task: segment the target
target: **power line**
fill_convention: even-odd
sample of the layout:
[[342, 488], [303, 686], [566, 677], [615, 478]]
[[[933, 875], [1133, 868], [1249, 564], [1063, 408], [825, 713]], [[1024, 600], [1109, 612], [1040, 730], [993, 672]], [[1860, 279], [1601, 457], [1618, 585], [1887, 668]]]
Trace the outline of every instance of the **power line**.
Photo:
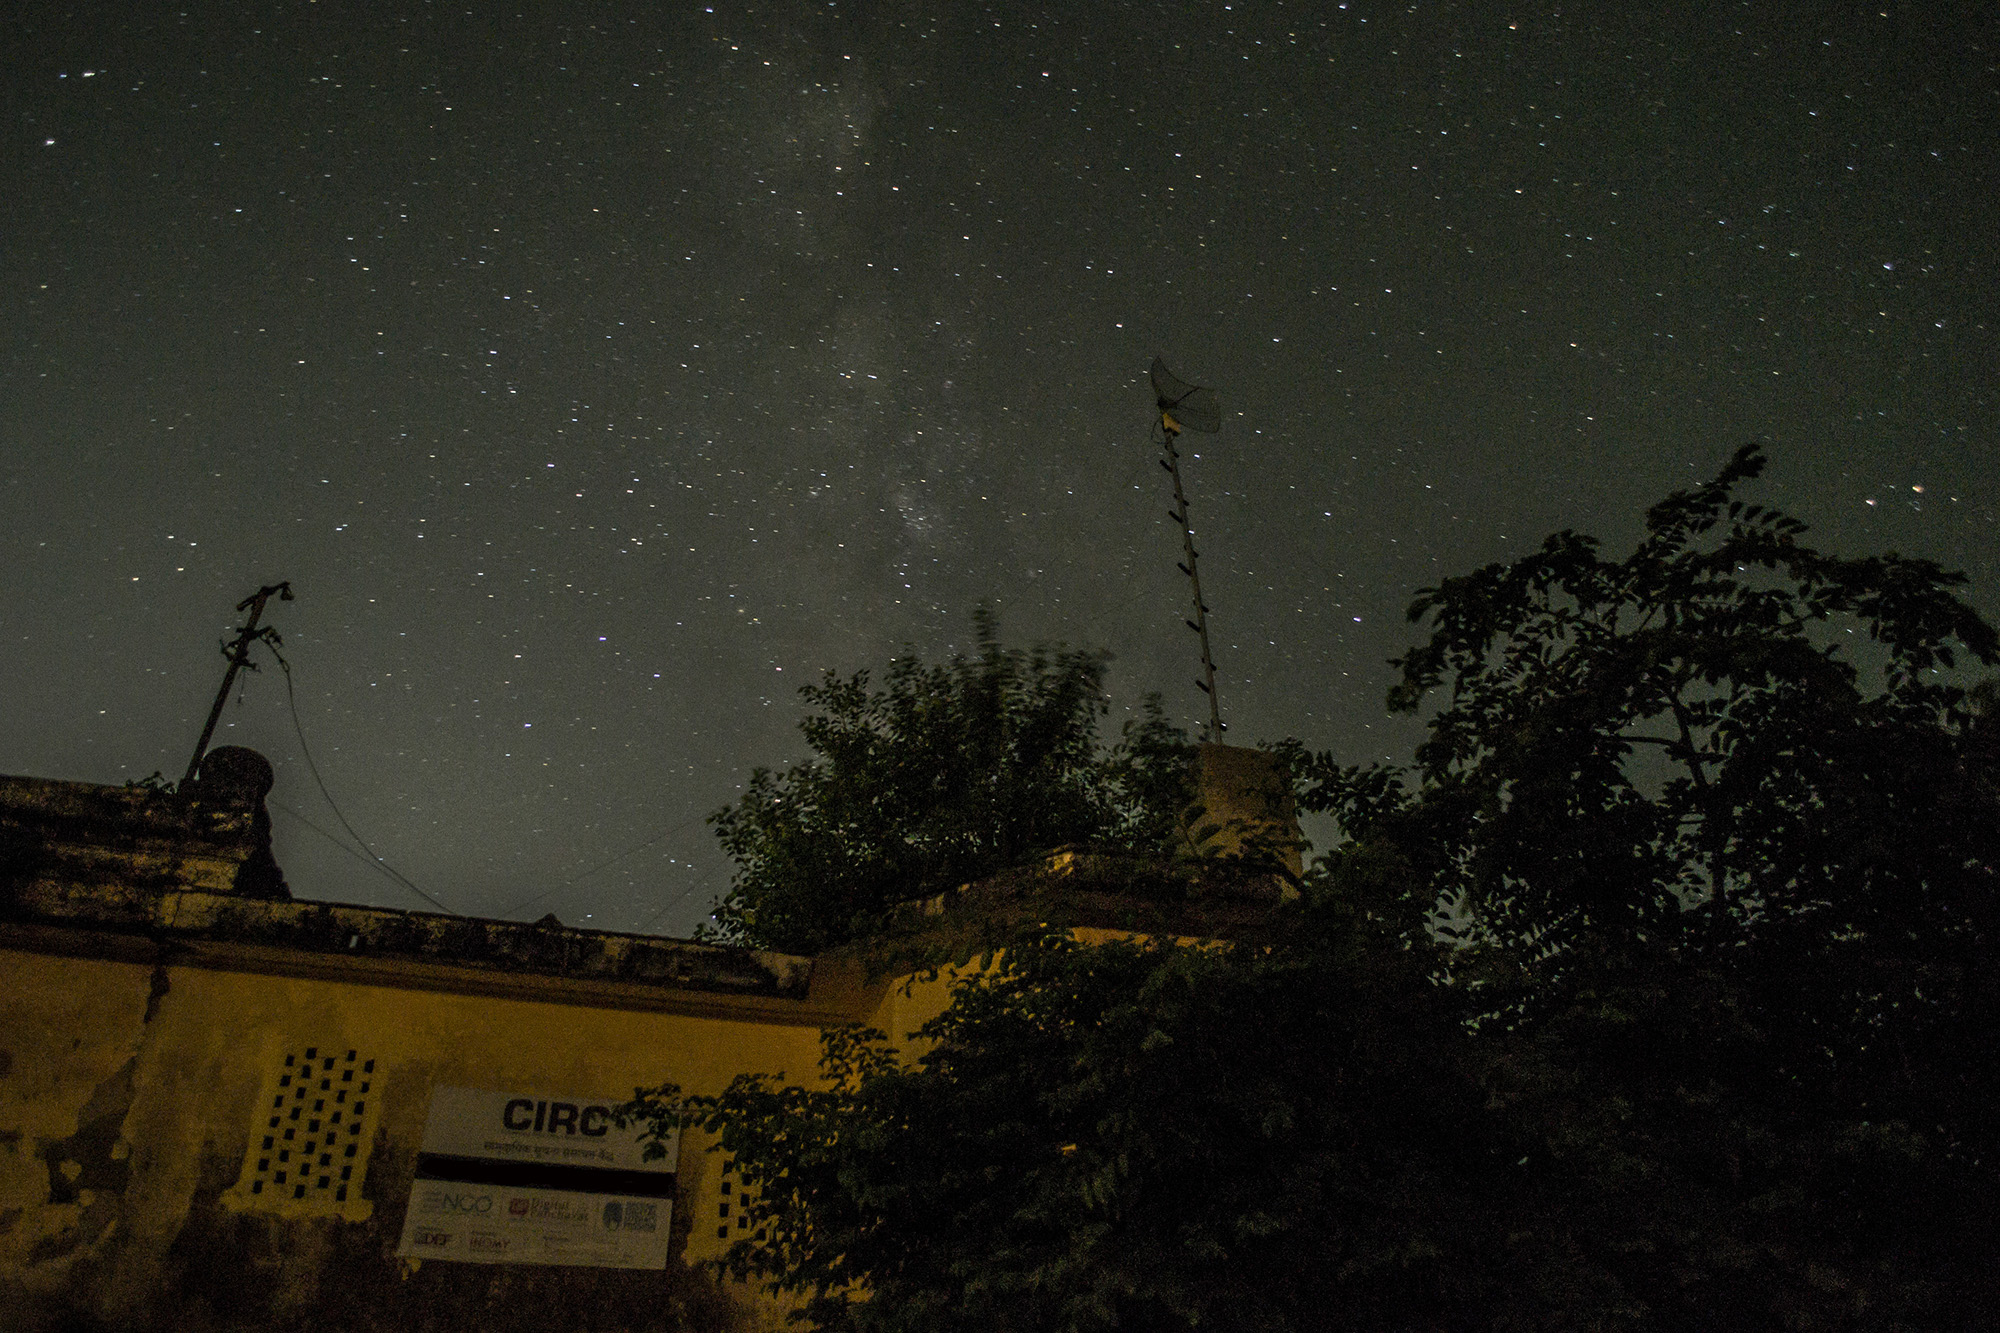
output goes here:
[[266, 798], [268, 805], [302, 824], [348, 855], [355, 858], [402, 887], [386, 868], [297, 810], [280, 802]]
[[351, 825], [332, 798], [316, 765], [305, 737], [296, 702], [292, 673], [288, 662], [274, 648], [273, 652], [285, 676], [288, 703], [303, 755], [316, 785], [343, 828], [366, 853], [374, 864], [411, 892], [447, 915], [460, 915], [423, 890], [387, 863]]
[[509, 918], [521, 910], [563, 889], [571, 886], [641, 851], [683, 831], [701, 817], [695, 815], [673, 827], [603, 861], [580, 873], [556, 885], [541, 891], [503, 910], [498, 915]]
[[689, 886], [671, 899], [649, 918], [633, 933], [638, 934], [645, 934], [669, 912], [683, 901], [700, 885], [696, 883]]
[[[297, 811], [282, 807], [286, 812], [363, 861], [447, 915], [461, 915], [426, 892], [384, 860], [352, 826], [333, 799], [310, 751], [297, 707], [293, 676], [288, 662], [274, 648], [273, 652], [285, 676], [288, 705], [304, 758], [314, 782], [342, 827], [363, 851], [355, 851]], [[695, 815], [563, 881], [497, 913], [504, 919], [625, 859], [682, 832], [702, 818]], [[653, 922], [684, 900], [696, 885], [673, 898], [648, 923]]]

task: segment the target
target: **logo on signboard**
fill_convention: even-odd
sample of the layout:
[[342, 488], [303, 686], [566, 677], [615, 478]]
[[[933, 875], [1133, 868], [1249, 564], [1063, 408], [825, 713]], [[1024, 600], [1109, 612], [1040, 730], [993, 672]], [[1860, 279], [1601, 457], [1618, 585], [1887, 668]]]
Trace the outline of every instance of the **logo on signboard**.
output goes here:
[[432, 1091], [398, 1254], [473, 1263], [551, 1263], [575, 1266], [660, 1269], [666, 1264], [678, 1144], [670, 1133], [653, 1157], [640, 1126], [617, 1124], [616, 1101], [437, 1086]]
[[581, 1134], [588, 1137], [604, 1137], [609, 1131], [614, 1115], [608, 1106], [515, 1097], [506, 1102], [501, 1115], [501, 1123], [508, 1131], [549, 1134]]
[[425, 1211], [462, 1215], [485, 1215], [492, 1212], [493, 1202], [491, 1195], [433, 1190], [424, 1193], [423, 1206]]

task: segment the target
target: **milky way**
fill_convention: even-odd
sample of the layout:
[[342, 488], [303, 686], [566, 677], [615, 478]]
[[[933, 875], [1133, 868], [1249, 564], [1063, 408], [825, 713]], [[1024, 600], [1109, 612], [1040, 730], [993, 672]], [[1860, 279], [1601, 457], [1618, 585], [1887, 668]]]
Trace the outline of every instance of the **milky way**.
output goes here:
[[[1205, 715], [1144, 377], [1153, 354], [1221, 394], [1223, 431], [1183, 441], [1232, 738], [1293, 736], [1356, 760], [1406, 751], [1411, 725], [1383, 717], [1382, 696], [1415, 590], [1573, 527], [1629, 543], [1645, 505], [1763, 437], [1774, 463], [1758, 494], [1800, 514], [1829, 548], [1925, 555], [1972, 574], [1976, 602], [1995, 606], [1995, 30], [1975, 6], [1816, 7], [1813, 19], [1730, 5], [1578, 13], [1546, 6], [830, 4], [524, 7], [132, 6], [18, 26], [8, 65], [0, 246], [10, 316], [0, 326], [0, 537], [9, 571], [0, 655], [10, 693], [0, 770], [110, 782], [181, 771], [218, 681], [231, 607], [261, 584], [289, 578], [299, 600], [273, 604], [307, 742], [341, 815], [411, 881], [456, 910], [686, 933], [728, 878], [703, 822], [754, 766], [798, 759], [796, 687], [821, 673], [965, 647], [974, 606], [992, 604], [1010, 641], [1059, 639], [1113, 651], [1114, 727], [1149, 689], [1193, 726]], [[267, 657], [217, 734], [275, 760], [278, 854], [300, 896], [424, 905], [353, 852], [302, 756], [283, 677]]]

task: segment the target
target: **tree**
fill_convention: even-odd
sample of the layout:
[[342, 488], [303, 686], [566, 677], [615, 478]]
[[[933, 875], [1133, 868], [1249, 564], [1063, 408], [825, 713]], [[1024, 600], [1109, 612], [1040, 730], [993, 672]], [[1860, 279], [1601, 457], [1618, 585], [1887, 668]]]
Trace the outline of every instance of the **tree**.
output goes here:
[[979, 654], [928, 666], [912, 655], [892, 661], [879, 688], [865, 672], [825, 679], [800, 691], [813, 711], [800, 727], [815, 756], [780, 773], [759, 767], [738, 802], [710, 819], [736, 868], [731, 888], [715, 909], [710, 938], [802, 953], [819, 952], [864, 934], [889, 905], [944, 891], [1069, 843], [1095, 843], [1133, 849], [1165, 847], [1179, 836], [1179, 818], [1189, 799], [1189, 746], [1153, 699], [1108, 750], [1099, 740], [1107, 657], [1061, 646], [1024, 651], [1002, 648], [990, 616], [977, 615]]
[[1533, 555], [1425, 589], [1410, 612], [1431, 634], [1402, 659], [1390, 706], [1412, 712], [1442, 694], [1413, 769], [1353, 768], [1294, 749], [1307, 807], [1336, 813], [1349, 839], [1325, 867], [1332, 890], [1400, 904], [1458, 943], [1441, 968], [1482, 1036], [1489, 1088], [1528, 1141], [1551, 1205], [1544, 1221], [1628, 1320], [1711, 1327], [1820, 1321], [1826, 1326], [1947, 1326], [1993, 1296], [1966, 1248], [1995, 1182], [1994, 1062], [1965, 1057], [1988, 1044], [2000, 1003], [1989, 961], [2000, 938], [2000, 817], [1991, 716], [1953, 668], [1996, 661], [1996, 634], [1957, 594], [1964, 577], [1897, 555], [1845, 560], [1807, 548], [1799, 521], [1731, 496], [1764, 462], [1746, 447], [1710, 482], [1655, 505], [1638, 549], [1614, 562], [1588, 537], [1559, 532]]
[[657, 1126], [691, 1122], [716, 1133], [744, 1183], [755, 1237], [733, 1247], [727, 1266], [802, 1299], [802, 1315], [818, 1329], [912, 1332], [1192, 1327], [1268, 1331], [1326, 1328], [1331, 1309], [1351, 1328], [1465, 1327], [1477, 1312], [1453, 1260], [1472, 1253], [1459, 1237], [1486, 1214], [1500, 1153], [1462, 1130], [1477, 1114], [1477, 1088], [1452, 1070], [1450, 1019], [1396, 949], [1180, 946], [1165, 942], [1081, 946], [1054, 932], [1012, 938], [987, 973], [958, 983], [949, 1010], [918, 1034], [932, 1048], [907, 1066], [870, 1031], [828, 1032], [820, 1087], [744, 1075], [719, 1097], [683, 1097], [672, 1087], [650, 1090], [633, 1109]]
[[[1710, 483], [1665, 499], [1648, 513], [1648, 538], [1623, 562], [1601, 558], [1594, 539], [1563, 531], [1514, 565], [1492, 565], [1419, 594], [1410, 616], [1432, 622], [1430, 639], [1402, 657], [1390, 707], [1411, 712], [1447, 688], [1411, 774], [1377, 765], [1363, 770], [1293, 750], [1307, 781], [1306, 806], [1337, 813], [1353, 840], [1341, 856], [1351, 867], [1392, 858], [1398, 893], [1444, 908], [1475, 958], [1527, 968], [1545, 990], [1580, 940], [1752, 957], [1763, 971], [1783, 960], [1785, 983], [1867, 989], [1919, 1012], [1936, 1009], [1936, 979], [1909, 969], [1893, 980], [1877, 974], [1891, 961], [1915, 964], [1902, 942], [1917, 939], [1930, 962], [1970, 964], [1993, 939], [1997, 852], [1990, 726], [1982, 730], [1971, 693], [1947, 673], [1964, 657], [1991, 666], [2000, 656], [1994, 630], [1955, 594], [1965, 577], [1898, 555], [1844, 560], [1804, 547], [1797, 519], [1730, 498], [1733, 487], [1760, 474], [1764, 459], [1747, 446]], [[1875, 661], [1866, 673], [1853, 662], [1855, 642]], [[1844, 1027], [1871, 1021], [1866, 1008], [1847, 1015]]]
[[1840, 559], [1806, 547], [1797, 520], [1733, 498], [1763, 462], [1745, 449], [1713, 481], [1655, 505], [1637, 551], [1611, 561], [1590, 538], [1560, 532], [1532, 555], [1426, 589], [1411, 612], [1430, 635], [1402, 659], [1392, 705], [1413, 711], [1442, 694], [1412, 768], [1356, 768], [1288, 744], [1304, 807], [1336, 814], [1346, 838], [1318, 862], [1266, 946], [1075, 945], [1047, 933], [1009, 941], [989, 972], [960, 985], [912, 1064], [854, 1032], [833, 1035], [821, 1086], [745, 1077], [715, 1099], [654, 1090], [634, 1110], [706, 1125], [761, 1191], [762, 1237], [733, 1249], [729, 1263], [803, 1297], [809, 1320], [836, 1329], [1206, 1327], [1579, 1330], [1980, 1328], [2000, 1301], [1991, 1262], [1991, 1201], [2000, 1185], [1999, 1077], [1983, 1052], [2000, 1016], [1994, 968], [2000, 742], [1991, 683], [1968, 689], [1953, 673], [2000, 657], [1995, 634], [1957, 595], [1964, 579], [1917, 559]]

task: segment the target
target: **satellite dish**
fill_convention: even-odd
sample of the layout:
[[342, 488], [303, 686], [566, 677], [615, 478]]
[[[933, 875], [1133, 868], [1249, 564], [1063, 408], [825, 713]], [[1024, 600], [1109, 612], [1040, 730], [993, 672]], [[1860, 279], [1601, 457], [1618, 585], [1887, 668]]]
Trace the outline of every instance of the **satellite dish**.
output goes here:
[[1219, 432], [1220, 410], [1214, 390], [1183, 382], [1171, 374], [1162, 359], [1156, 356], [1151, 365], [1150, 374], [1164, 428], [1170, 434], [1177, 434], [1184, 429], [1206, 434]]

